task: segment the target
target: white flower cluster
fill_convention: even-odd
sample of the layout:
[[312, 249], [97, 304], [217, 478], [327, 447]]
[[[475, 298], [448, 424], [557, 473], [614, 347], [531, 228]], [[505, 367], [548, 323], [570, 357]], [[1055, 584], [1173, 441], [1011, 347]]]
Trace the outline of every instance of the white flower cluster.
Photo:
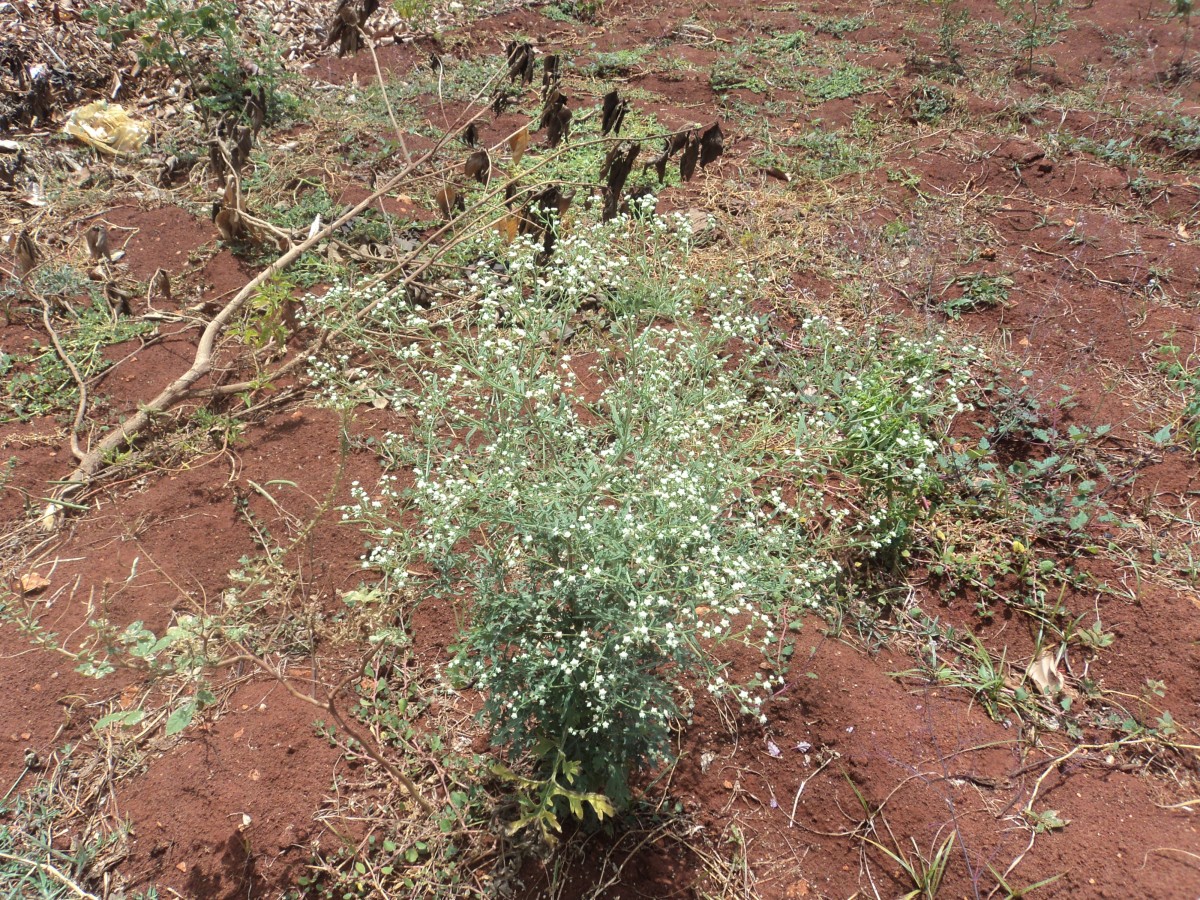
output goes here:
[[[686, 217], [654, 217], [649, 199], [636, 214], [562, 236], [549, 260], [531, 238], [471, 247], [468, 273], [451, 291], [473, 299], [466, 317], [425, 321], [377, 296], [355, 298], [356, 307], [376, 301], [377, 329], [393, 321], [424, 336], [395, 354], [405, 372], [384, 388], [392, 407], [411, 415], [411, 429], [384, 437], [379, 450], [393, 467], [373, 495], [356, 482], [345, 517], [367, 523], [376, 544], [362, 561], [404, 584], [415, 561], [451, 574], [474, 598], [476, 619], [464, 665], [514, 726], [557, 728], [574, 737], [611, 735], [642, 722], [664, 728], [670, 701], [659, 679], [733, 640], [773, 647], [777, 609], [825, 606], [844, 575], [832, 537], [873, 554], [904, 538], [908, 522], [888, 504], [894, 488], [920, 497], [934, 466], [936, 427], [966, 406], [958, 401], [964, 377], [947, 373], [941, 344], [858, 333], [820, 316], [804, 319], [798, 352], [778, 351], [753, 304], [758, 286], [749, 272], [716, 287], [678, 270], [692, 233]], [[735, 686], [711, 669], [708, 690], [734, 699], [744, 713], [765, 718], [764, 705], [784, 681], [778, 675]], [[312, 362], [312, 372], [340, 398], [358, 390], [342, 359]], [[589, 366], [582, 366], [567, 336], [590, 327]], [[825, 483], [828, 470], [836, 468], [845, 503]], [[413, 528], [395, 524], [405, 511], [420, 516]]]

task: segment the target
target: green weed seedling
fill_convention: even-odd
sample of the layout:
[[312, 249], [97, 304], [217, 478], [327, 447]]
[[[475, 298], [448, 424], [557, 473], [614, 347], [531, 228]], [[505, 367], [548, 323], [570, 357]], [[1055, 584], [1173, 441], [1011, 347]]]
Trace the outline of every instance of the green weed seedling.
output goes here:
[[806, 94], [812, 101], [819, 102], [855, 97], [873, 89], [877, 74], [873, 70], [855, 65], [847, 65], [835, 69], [826, 75], [812, 78], [805, 87]]
[[1036, 55], [1037, 51], [1058, 42], [1062, 33], [1070, 27], [1066, 0], [998, 0], [998, 5], [1012, 20], [1019, 32], [1014, 48], [1021, 62], [1016, 74], [1033, 75], [1040, 60]]
[[1009, 289], [1014, 285], [1012, 279], [1006, 276], [975, 273], [957, 276], [951, 284], [961, 291], [960, 296], [943, 301], [941, 305], [942, 311], [951, 319], [959, 319], [963, 314], [1002, 305], [1007, 301]]

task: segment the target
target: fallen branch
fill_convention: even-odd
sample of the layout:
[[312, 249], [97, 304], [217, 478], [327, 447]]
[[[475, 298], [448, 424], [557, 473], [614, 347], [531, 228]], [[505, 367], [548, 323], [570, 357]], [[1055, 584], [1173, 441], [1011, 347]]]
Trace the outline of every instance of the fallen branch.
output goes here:
[[[433, 147], [414, 160], [405, 150], [405, 164], [402, 170], [341, 216], [287, 251], [240, 290], [208, 324], [202, 334], [192, 365], [155, 397], [83, 455], [75, 469], [61, 484], [40, 519], [43, 530], [55, 530], [61, 522], [67, 498], [85, 489], [103, 468], [106, 455], [118, 448], [132, 443], [154, 416], [165, 412], [178, 402], [193, 395], [193, 385], [211, 371], [216, 341], [225, 327], [261, 285], [285, 269], [303, 254], [351, 221], [406, 179], [412, 177], [418, 168], [433, 158], [452, 137], [448, 131]], [[493, 76], [475, 97], [473, 103], [486, 93], [498, 76]], [[484, 113], [481, 108], [469, 117], [472, 122]], [[286, 365], [288, 371], [300, 361], [298, 357]]]
[[81, 457], [75, 469], [61, 485], [42, 516], [43, 527], [50, 530], [56, 527], [64, 509], [62, 501], [88, 486], [103, 467], [108, 453], [133, 442], [155, 415], [163, 413], [189, 394], [195, 383], [211, 371], [216, 342], [224, 328], [261, 286], [286, 268], [311, 248], [355, 218], [377, 200], [411, 176], [417, 167], [427, 162], [439, 148], [439, 144], [411, 163], [347, 212], [283, 254], [242, 288], [208, 324], [201, 336], [193, 362], [189, 368], [121, 425], [115, 428]]
[[49, 302], [43, 297], [39, 297], [43, 311], [43, 322], [57, 353], [70, 372], [77, 385], [80, 394], [75, 417], [72, 427], [70, 437], [71, 451], [76, 460], [82, 461], [86, 456], [79, 443], [78, 436], [85, 416], [88, 399], [87, 385], [74, 363], [61, 345], [59, 338], [51, 322]]

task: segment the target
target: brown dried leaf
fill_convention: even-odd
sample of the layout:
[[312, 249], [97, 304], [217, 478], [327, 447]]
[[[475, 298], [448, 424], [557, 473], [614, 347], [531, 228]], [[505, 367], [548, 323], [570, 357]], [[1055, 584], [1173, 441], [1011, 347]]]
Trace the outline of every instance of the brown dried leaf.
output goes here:
[[715, 123], [704, 132], [700, 140], [700, 150], [699, 163], [701, 167], [705, 167], [723, 154], [723, 141], [724, 135], [719, 123]]
[[611, 131], [618, 136], [627, 110], [627, 102], [620, 98], [619, 94], [615, 89], [604, 96], [602, 108], [602, 135], [608, 135]]
[[33, 572], [22, 574], [19, 579], [22, 594], [28, 595], [40, 592], [50, 585], [50, 580], [39, 573]]
[[1027, 674], [1044, 696], [1055, 697], [1062, 693], [1065, 683], [1057, 668], [1058, 656], [1055, 651], [1047, 649], [1031, 662], [1027, 670]]
[[448, 220], [453, 218], [456, 211], [465, 211], [465, 202], [454, 185], [446, 184], [437, 192], [436, 200], [444, 218]]
[[464, 175], [469, 178], [473, 178], [481, 184], [486, 184], [490, 178], [491, 164], [488, 152], [484, 149], [479, 149], [470, 154], [464, 164]]
[[680, 174], [683, 181], [690, 181], [694, 174], [700, 150], [700, 142], [693, 131], [688, 136], [680, 160]]
[[640, 150], [640, 144], [634, 142], [619, 144], [610, 151], [605, 160], [601, 174], [601, 179], [606, 179], [605, 200], [602, 216], [602, 221], [608, 221], [616, 215], [620, 204], [621, 194], [634, 162]]
[[518, 231], [518, 222], [517, 217], [511, 214], [506, 214], [497, 224], [497, 230], [501, 238], [506, 244], [510, 243], [517, 237]]
[[550, 148], [556, 148], [562, 141], [566, 139], [569, 133], [572, 111], [565, 107], [565, 97], [563, 102], [559, 104], [551, 118], [547, 131], [547, 143]]
[[512, 137], [509, 142], [513, 166], [519, 165], [521, 159], [529, 144], [529, 129], [526, 125]]
[[552, 88], [558, 85], [561, 79], [560, 64], [560, 57], [557, 55], [547, 55], [543, 61], [543, 98], [547, 95]]

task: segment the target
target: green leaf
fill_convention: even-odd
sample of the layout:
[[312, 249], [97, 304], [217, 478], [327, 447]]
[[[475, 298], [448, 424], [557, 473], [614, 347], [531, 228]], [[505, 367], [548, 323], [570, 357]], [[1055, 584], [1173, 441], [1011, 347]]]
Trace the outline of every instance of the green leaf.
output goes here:
[[171, 714], [167, 721], [165, 730], [166, 736], [172, 736], [186, 729], [193, 721], [197, 708], [197, 700], [193, 699], [182, 705]]
[[611, 817], [615, 815], [616, 810], [614, 806], [604, 794], [598, 793], [588, 793], [583, 796], [587, 801], [591, 805], [599, 820], [603, 821], [606, 816]]
[[94, 730], [98, 732], [113, 724], [119, 724], [125, 727], [130, 727], [142, 721], [145, 716], [145, 711], [139, 708], [111, 713], [96, 721], [93, 726]]
[[1166, 443], [1171, 437], [1172, 431], [1170, 425], [1165, 425], [1150, 438], [1155, 444], [1160, 446]]

